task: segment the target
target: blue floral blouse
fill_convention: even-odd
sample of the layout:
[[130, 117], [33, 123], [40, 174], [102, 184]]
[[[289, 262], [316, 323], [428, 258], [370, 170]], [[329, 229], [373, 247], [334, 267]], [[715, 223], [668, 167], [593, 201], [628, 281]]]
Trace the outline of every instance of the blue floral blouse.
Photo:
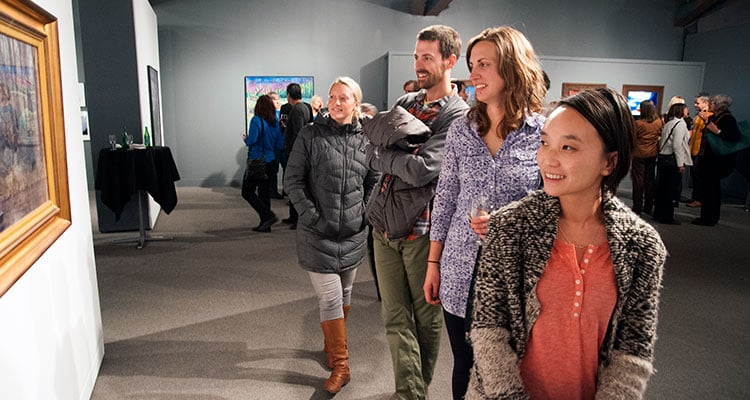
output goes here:
[[545, 118], [537, 113], [527, 117], [523, 125], [517, 130], [510, 132], [494, 158], [476, 130], [476, 125], [465, 116], [454, 121], [448, 132], [445, 144], [444, 158], [439, 178], [431, 216], [430, 240], [440, 242], [444, 245], [441, 258], [439, 295], [443, 306], [446, 311], [459, 317], [465, 318], [468, 296], [478, 250], [478, 237], [469, 224], [469, 214], [473, 199], [483, 196], [487, 199], [487, 206], [496, 209], [520, 199], [540, 187], [539, 170], [536, 161], [536, 155], [541, 139], [540, 134]]

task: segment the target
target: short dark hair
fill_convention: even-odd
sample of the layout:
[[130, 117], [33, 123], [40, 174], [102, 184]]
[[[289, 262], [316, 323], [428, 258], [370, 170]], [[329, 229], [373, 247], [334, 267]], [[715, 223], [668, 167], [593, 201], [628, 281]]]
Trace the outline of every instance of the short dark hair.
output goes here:
[[684, 117], [684, 113], [686, 108], [688, 108], [686, 104], [682, 103], [676, 103], [671, 106], [668, 111], [665, 119], [668, 121], [673, 119], [676, 118], [680, 119]]
[[635, 124], [626, 100], [617, 92], [608, 88], [599, 88], [591, 90], [585, 90], [559, 101], [556, 107], [567, 106], [579, 112], [587, 121], [593, 125], [604, 143], [606, 152], [618, 152], [617, 162], [611, 174], [605, 177], [602, 182], [602, 190], [615, 194], [619, 183], [629, 172], [632, 153], [635, 143]]
[[302, 93], [301, 86], [297, 83], [290, 83], [287, 87], [287, 97], [294, 100], [301, 100], [302, 98]]
[[459, 58], [462, 44], [461, 41], [460, 36], [456, 30], [446, 25], [432, 25], [421, 30], [417, 36], [417, 40], [424, 41], [438, 41], [439, 45], [439, 50], [443, 59], [449, 58], [451, 54], [455, 55], [457, 59]]
[[419, 90], [418, 86], [418, 82], [415, 80], [407, 80], [404, 84], [402, 89], [406, 92], [418, 91]]

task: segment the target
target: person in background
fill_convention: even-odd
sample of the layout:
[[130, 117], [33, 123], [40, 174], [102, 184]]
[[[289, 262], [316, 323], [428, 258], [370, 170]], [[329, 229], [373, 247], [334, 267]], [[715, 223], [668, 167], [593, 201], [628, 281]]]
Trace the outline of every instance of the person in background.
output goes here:
[[243, 138], [245, 144], [248, 148], [248, 159], [265, 158], [266, 179], [253, 179], [247, 180], [243, 179], [242, 196], [259, 215], [260, 223], [253, 231], [260, 232], [271, 232], [271, 226], [279, 220], [270, 208], [270, 177], [278, 173], [278, 162], [275, 155], [283, 148], [283, 140], [279, 125], [276, 119], [275, 106], [271, 96], [263, 95], [257, 100], [254, 110], [254, 115], [251, 120], [248, 131]]
[[458, 96], [468, 104], [469, 100], [468, 98], [468, 94], [466, 92], [466, 85], [464, 81], [459, 79], [455, 80], [451, 82], [456, 85], [457, 91]]
[[689, 113], [686, 105], [682, 103], [675, 103], [670, 108], [666, 116], [667, 121], [662, 130], [658, 146], [658, 157], [668, 156], [675, 158], [675, 163], [669, 166], [658, 161], [656, 182], [655, 203], [653, 217], [656, 221], [665, 224], [680, 224], [674, 217], [674, 198], [680, 194], [682, 175], [685, 171], [686, 167], [692, 165], [688, 143], [689, 139], [689, 131], [684, 118]]
[[671, 109], [672, 105], [677, 104], [685, 104], [685, 99], [681, 96], [676, 95], [672, 97], [671, 97], [667, 105], [667, 110]]
[[349, 77], [339, 77], [330, 85], [328, 103], [329, 115], [320, 117], [300, 130], [289, 157], [285, 182], [285, 189], [298, 212], [300, 228], [297, 232], [297, 252], [300, 266], [307, 271], [318, 299], [327, 363], [333, 371], [323, 387], [330, 393], [338, 393], [350, 380], [346, 322], [351, 305], [351, 294], [357, 268], [364, 257], [367, 232], [364, 212], [366, 199], [378, 176], [366, 166], [364, 149], [367, 143], [359, 119], [359, 110], [362, 94], [359, 84]]
[[310, 103], [311, 109], [311, 122], [315, 120], [323, 109], [323, 102], [322, 97], [318, 95], [314, 95], [311, 99], [309, 105]]
[[[713, 115], [709, 110], [709, 97], [708, 93], [702, 92], [697, 95], [694, 102], [696, 110], [696, 114], [693, 120], [693, 126], [689, 144], [692, 159], [695, 164], [701, 148], [703, 135], [706, 126], [706, 122], [701, 115], [709, 117]], [[702, 204], [701, 201], [702, 197], [700, 177], [696, 173], [696, 168], [694, 164], [690, 169], [690, 174], [692, 181], [693, 188], [691, 197], [687, 202], [686, 207], [700, 208]]]
[[[729, 175], [734, 169], [736, 158], [736, 154], [723, 155], [716, 153], [707, 140], [702, 140], [701, 150], [697, 160], [697, 171], [702, 189], [702, 202], [700, 216], [692, 221], [692, 224], [704, 226], [714, 226], [720, 220], [721, 198], [721, 179]], [[732, 100], [730, 96], [723, 94], [718, 94], [711, 97], [709, 103], [709, 111], [700, 113], [701, 117], [707, 122], [703, 135], [715, 135], [728, 142], [737, 142], [740, 138], [740, 131], [735, 118], [729, 110], [732, 104]], [[714, 113], [709, 117], [708, 112]]]
[[[375, 263], [374, 252], [373, 227], [368, 223], [367, 249], [368, 259], [370, 267], [371, 273], [374, 279], [378, 301], [382, 300], [378, 283]], [[378, 112], [378, 108], [374, 105], [370, 103], [362, 103], [360, 106], [360, 113], [363, 119], [373, 118]]]
[[378, 113], [378, 108], [374, 105], [370, 103], [362, 103], [360, 107], [360, 111], [363, 118], [372, 117], [376, 114]]
[[[297, 83], [292, 83], [287, 86], [287, 97], [289, 104], [291, 104], [284, 134], [284, 147], [285, 159], [287, 159], [292, 150], [293, 145], [300, 130], [311, 121], [311, 106], [302, 101], [302, 93], [301, 86]], [[289, 205], [289, 217], [282, 219], [282, 222], [290, 225], [290, 229], [294, 230], [297, 226], [298, 214], [290, 200]], [[286, 162], [283, 162], [284, 167], [286, 170]]]
[[368, 203], [367, 216], [374, 229], [373, 234], [377, 277], [382, 299], [382, 316], [392, 359], [397, 399], [424, 399], [432, 379], [438, 354], [442, 324], [441, 308], [427, 303], [422, 289], [425, 279], [428, 258], [431, 203], [441, 166], [446, 134], [451, 123], [464, 114], [468, 106], [457, 94], [450, 82], [450, 74], [461, 52], [461, 41], [458, 33], [453, 28], [442, 25], [434, 25], [421, 30], [417, 36], [414, 54], [414, 67], [420, 88], [419, 92], [405, 94], [396, 101], [396, 107], [401, 107], [428, 127], [429, 135], [426, 141], [412, 151], [386, 146], [367, 146], [367, 161], [370, 168], [383, 174]]
[[434, 201], [427, 272], [423, 288], [426, 301], [434, 305], [442, 305], [443, 315], [453, 354], [452, 392], [454, 400], [463, 399], [468, 385], [469, 371], [473, 363], [472, 350], [466, 339], [466, 308], [479, 246], [476, 235], [471, 229], [469, 215], [473, 207], [481, 206], [487, 212], [522, 198], [540, 187], [539, 170], [535, 160], [544, 119], [540, 114], [546, 93], [542, 70], [532, 46], [521, 32], [507, 26], [486, 29], [469, 41], [466, 53], [470, 78], [476, 89], [476, 105], [470, 109], [467, 116], [455, 120], [447, 134], [444, 157]]
[[404, 83], [403, 87], [404, 93], [410, 93], [419, 91], [419, 87], [417, 81], [413, 80], [408, 80]]
[[[279, 193], [278, 180], [278, 172], [269, 177], [270, 199], [283, 199], [283, 195]], [[274, 104], [277, 122], [277, 125], [280, 127], [281, 104], [280, 95], [276, 92], [273, 91], [266, 94], [272, 99]], [[276, 152], [276, 157], [274, 161], [277, 165], [277, 172], [283, 155], [283, 149], [280, 150]], [[283, 137], [283, 131], [282, 134]]]
[[272, 100], [274, 104], [276, 116], [276, 119], [279, 120], [280, 118], [282, 104], [281, 103], [280, 96], [277, 92], [273, 91], [270, 92], [266, 94], [272, 99]]
[[[548, 118], [542, 131], [537, 160], [544, 182], [544, 189], [507, 206], [489, 218], [489, 227], [474, 286], [469, 335], [475, 358], [466, 399], [533, 399], [545, 400], [642, 399], [650, 376], [654, 373], [653, 360], [660, 290], [666, 251], [657, 231], [631, 211], [615, 194], [619, 183], [628, 173], [635, 133], [634, 122], [625, 99], [615, 91], [603, 88], [582, 91], [559, 102]], [[487, 231], [487, 224], [477, 220], [476, 229]]]
[[[682, 199], [681, 195], [683, 186], [683, 182], [681, 178], [678, 183], [678, 187], [674, 192], [673, 207], [678, 209], [679, 204]], [[684, 97], [676, 95], [671, 98], [667, 105], [667, 112], [675, 104], [686, 104]], [[692, 119], [690, 118], [688, 113], [682, 118], [685, 120], [688, 130], [692, 130]], [[662, 121], [665, 125], [669, 118], [668, 114], [662, 114]]]
[[653, 102], [649, 100], [641, 101], [639, 106], [641, 118], [635, 121], [636, 133], [636, 138], [631, 169], [633, 210], [637, 214], [645, 213], [650, 215], [653, 210], [655, 182], [656, 159], [659, 140], [662, 131], [663, 123], [656, 110]]

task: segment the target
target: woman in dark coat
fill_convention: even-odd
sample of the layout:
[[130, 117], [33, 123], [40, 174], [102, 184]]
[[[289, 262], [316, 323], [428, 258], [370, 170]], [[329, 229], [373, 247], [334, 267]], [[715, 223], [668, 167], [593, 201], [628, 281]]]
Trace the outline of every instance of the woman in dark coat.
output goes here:
[[[712, 149], [708, 139], [701, 142], [701, 150], [696, 161], [696, 173], [700, 178], [704, 193], [700, 216], [692, 221], [692, 224], [704, 226], [713, 226], [719, 221], [721, 204], [721, 179], [729, 175], [734, 169], [736, 154], [724, 155], [719, 154]], [[716, 135], [727, 142], [737, 142], [740, 138], [740, 132], [735, 118], [729, 111], [732, 101], [731, 97], [721, 94], [710, 97], [709, 110], [714, 114], [709, 117], [707, 111], [699, 114], [708, 121], [703, 135]]]
[[377, 177], [365, 164], [365, 147], [368, 142], [363, 133], [359, 119], [362, 94], [358, 83], [347, 76], [335, 79], [329, 90], [328, 115], [321, 115], [311, 124], [302, 129], [295, 141], [288, 161], [285, 179], [285, 189], [299, 214], [297, 236], [297, 250], [300, 266], [308, 272], [319, 302], [321, 326], [324, 336], [328, 365], [334, 370], [324, 386], [329, 393], [336, 393], [350, 380], [345, 319], [351, 305], [351, 292], [357, 269], [365, 254], [366, 242], [365, 200]]

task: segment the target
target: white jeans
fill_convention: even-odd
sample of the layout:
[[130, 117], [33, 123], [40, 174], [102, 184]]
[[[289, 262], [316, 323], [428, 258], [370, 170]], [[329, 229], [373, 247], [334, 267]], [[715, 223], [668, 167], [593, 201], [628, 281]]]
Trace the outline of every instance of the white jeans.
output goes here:
[[351, 304], [351, 294], [357, 268], [353, 268], [339, 274], [335, 273], [322, 273], [308, 272], [314, 289], [318, 298], [320, 315], [320, 322], [344, 317], [342, 306]]

